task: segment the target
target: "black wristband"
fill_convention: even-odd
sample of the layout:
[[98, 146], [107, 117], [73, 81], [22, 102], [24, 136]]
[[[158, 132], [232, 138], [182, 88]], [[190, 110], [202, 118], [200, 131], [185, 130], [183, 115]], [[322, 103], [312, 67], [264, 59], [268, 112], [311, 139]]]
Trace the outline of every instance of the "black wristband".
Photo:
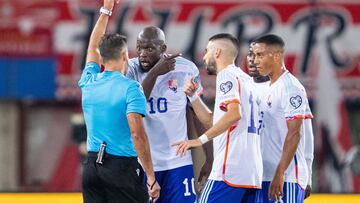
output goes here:
[[156, 178], [153, 183], [150, 185], [151, 184], [147, 183], [148, 188], [149, 186], [151, 191], [152, 189], [156, 183], [156, 181], [157, 183]]

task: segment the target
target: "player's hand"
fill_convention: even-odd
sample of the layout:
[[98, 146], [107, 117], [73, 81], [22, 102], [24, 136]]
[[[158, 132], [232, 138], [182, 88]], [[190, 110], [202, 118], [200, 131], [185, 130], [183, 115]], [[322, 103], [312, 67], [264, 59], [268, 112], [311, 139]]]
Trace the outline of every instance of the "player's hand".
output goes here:
[[183, 88], [186, 95], [190, 96], [190, 97], [194, 95], [199, 87], [199, 84], [195, 82], [195, 80], [193, 76], [184, 86]]
[[187, 150], [197, 147], [202, 146], [202, 144], [199, 139], [193, 139], [195, 140], [191, 140], [181, 141], [174, 144], [171, 146], [177, 146], [176, 155], [180, 155], [181, 157], [185, 155], [186, 155]]
[[104, 4], [103, 7], [109, 10], [112, 10], [114, 6], [115, 2], [117, 4], [121, 1], [119, 0], [104, 0]]
[[176, 53], [178, 54], [168, 55], [164, 55], [154, 66], [151, 70], [151, 72], [157, 76], [166, 74], [167, 73], [175, 69], [175, 65], [176, 59], [174, 59], [182, 54], [180, 53]]
[[160, 196], [160, 191], [161, 189], [158, 183], [155, 179], [153, 180], [148, 179], [147, 182], [148, 193], [150, 198], [151, 202], [155, 202]]
[[312, 189], [310, 185], [307, 185], [306, 189], [305, 190], [305, 195], [304, 199], [308, 198], [310, 196], [311, 192]]
[[270, 184], [269, 191], [268, 190], [268, 195], [269, 199], [273, 200], [278, 201], [283, 197], [283, 192], [284, 178], [284, 174], [279, 172], [276, 172], [274, 177]]

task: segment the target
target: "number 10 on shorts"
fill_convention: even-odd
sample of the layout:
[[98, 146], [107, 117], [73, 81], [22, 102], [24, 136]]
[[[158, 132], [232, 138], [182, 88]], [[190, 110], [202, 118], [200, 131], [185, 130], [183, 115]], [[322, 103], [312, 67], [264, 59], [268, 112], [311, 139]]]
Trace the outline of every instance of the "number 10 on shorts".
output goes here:
[[[189, 190], [190, 189], [189, 186], [189, 182], [188, 178], [185, 178], [183, 182], [183, 183], [185, 187], [185, 191], [184, 196], [191, 196], [191, 194]], [[191, 189], [193, 194], [196, 195], [194, 183], [194, 178], [191, 178]]]

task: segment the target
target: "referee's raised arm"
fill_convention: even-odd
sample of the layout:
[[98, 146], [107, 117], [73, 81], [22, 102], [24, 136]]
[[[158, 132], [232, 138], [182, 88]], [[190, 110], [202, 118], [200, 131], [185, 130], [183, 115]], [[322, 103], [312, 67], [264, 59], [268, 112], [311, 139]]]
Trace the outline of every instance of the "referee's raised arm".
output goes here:
[[[115, 3], [115, 0], [104, 0], [104, 4], [102, 8], [102, 12], [100, 12], [100, 15], [98, 20], [95, 25], [90, 37], [89, 43], [87, 51], [86, 63], [91, 62], [95, 62], [99, 65], [101, 61], [101, 57], [99, 51], [99, 43], [102, 37], [105, 33], [109, 18], [111, 16], [111, 12], [113, 8]], [[106, 11], [110, 11], [110, 13], [106, 14]], [[118, 0], [116, 2], [117, 3], [120, 1]]]

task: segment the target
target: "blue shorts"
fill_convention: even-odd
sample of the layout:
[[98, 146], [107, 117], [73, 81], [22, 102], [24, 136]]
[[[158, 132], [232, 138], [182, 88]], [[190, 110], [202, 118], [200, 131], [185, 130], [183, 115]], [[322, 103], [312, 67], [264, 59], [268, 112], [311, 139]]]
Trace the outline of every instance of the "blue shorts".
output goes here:
[[[188, 165], [177, 168], [169, 170], [155, 172], [156, 179], [158, 182], [161, 188], [160, 194], [160, 198], [155, 203], [175, 203], [179, 202], [184, 203], [194, 203], [196, 200], [196, 193], [194, 183], [194, 176], [193, 165]], [[145, 185], [146, 183], [146, 176], [145, 178]]]
[[232, 187], [226, 184], [225, 182], [221, 181], [210, 180], [208, 179], [203, 188], [201, 192], [199, 203], [227, 203], [231, 202], [252, 203], [258, 203], [260, 200], [261, 189], [254, 189], [240, 188]]
[[[282, 201], [282, 202], [287, 203], [302, 203], [304, 202], [305, 192], [297, 183], [284, 182], [283, 190], [284, 196], [282, 197]], [[264, 182], [262, 182], [262, 188], [261, 193], [262, 199], [261, 203], [275, 203], [275, 200], [269, 200], [268, 196], [268, 192], [270, 184], [270, 182], [266, 181]], [[281, 201], [277, 201], [277, 202], [281, 202]]]

